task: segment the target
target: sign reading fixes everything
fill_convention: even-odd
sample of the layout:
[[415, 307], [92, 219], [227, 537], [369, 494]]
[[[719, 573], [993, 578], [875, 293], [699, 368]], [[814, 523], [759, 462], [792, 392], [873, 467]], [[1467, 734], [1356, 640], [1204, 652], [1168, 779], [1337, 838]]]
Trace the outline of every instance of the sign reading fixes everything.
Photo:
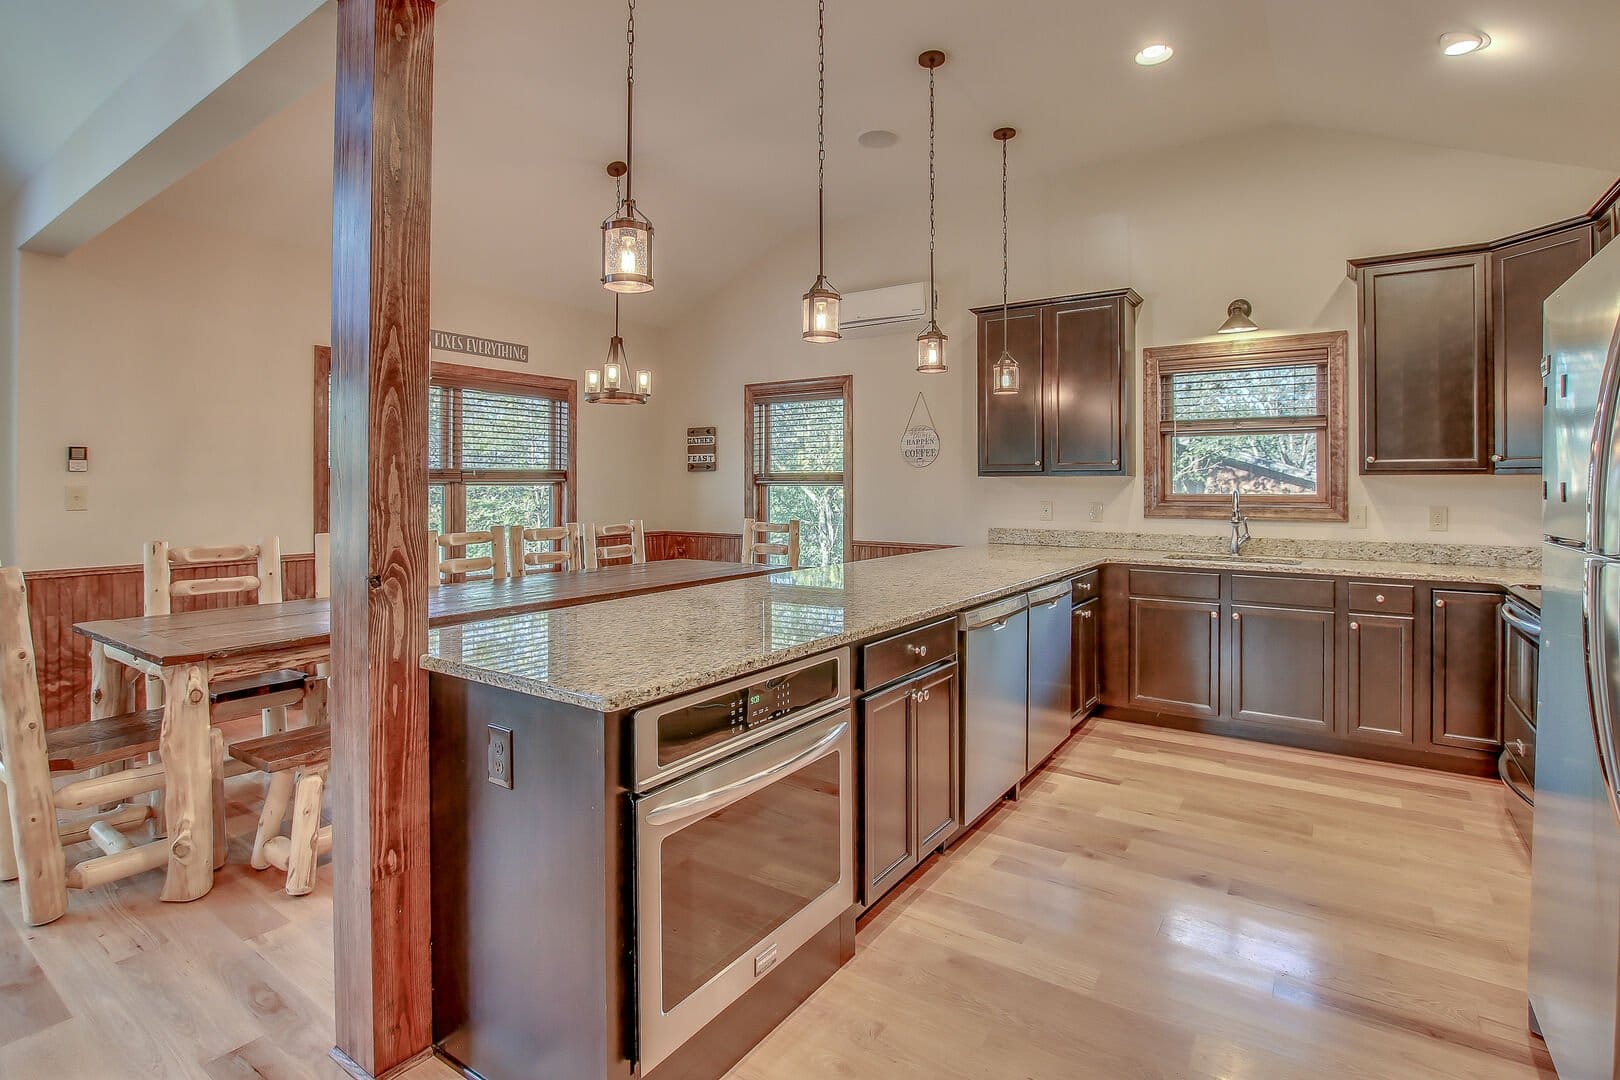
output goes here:
[[525, 363], [529, 361], [529, 349], [526, 345], [430, 329], [430, 349], [455, 352], [476, 356]]

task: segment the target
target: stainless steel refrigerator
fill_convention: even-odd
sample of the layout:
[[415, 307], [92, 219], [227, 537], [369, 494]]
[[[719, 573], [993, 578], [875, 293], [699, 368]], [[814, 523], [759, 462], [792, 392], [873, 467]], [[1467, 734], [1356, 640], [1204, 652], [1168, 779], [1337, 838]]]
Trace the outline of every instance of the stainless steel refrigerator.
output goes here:
[[1611, 1080], [1620, 1075], [1620, 790], [1620, 755], [1620, 520], [1620, 274], [1619, 243], [1608, 246], [1548, 299], [1545, 308], [1544, 528], [1542, 614], [1543, 633], [1539, 674], [1529, 987], [1532, 1020], [1546, 1040], [1561, 1080]]

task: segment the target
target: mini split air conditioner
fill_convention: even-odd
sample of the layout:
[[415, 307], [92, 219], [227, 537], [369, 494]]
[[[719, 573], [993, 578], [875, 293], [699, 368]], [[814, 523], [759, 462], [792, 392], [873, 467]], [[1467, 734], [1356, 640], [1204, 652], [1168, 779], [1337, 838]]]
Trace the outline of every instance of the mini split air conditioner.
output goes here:
[[844, 335], [864, 336], [898, 331], [914, 325], [919, 325], [926, 319], [928, 310], [928, 285], [924, 282], [913, 283], [846, 294], [841, 300], [840, 329]]

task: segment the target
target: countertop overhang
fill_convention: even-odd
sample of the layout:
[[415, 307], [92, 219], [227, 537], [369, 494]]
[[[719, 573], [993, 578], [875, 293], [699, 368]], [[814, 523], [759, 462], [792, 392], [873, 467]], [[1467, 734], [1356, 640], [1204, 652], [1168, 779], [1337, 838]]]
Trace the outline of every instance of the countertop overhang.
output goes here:
[[1310, 558], [1284, 563], [1168, 554], [1162, 551], [993, 544], [935, 550], [826, 568], [813, 568], [431, 630], [422, 665], [426, 670], [605, 713], [621, 711], [961, 611], [1111, 563], [1177, 568], [1469, 583], [1502, 587], [1539, 583], [1539, 572], [1524, 568]]

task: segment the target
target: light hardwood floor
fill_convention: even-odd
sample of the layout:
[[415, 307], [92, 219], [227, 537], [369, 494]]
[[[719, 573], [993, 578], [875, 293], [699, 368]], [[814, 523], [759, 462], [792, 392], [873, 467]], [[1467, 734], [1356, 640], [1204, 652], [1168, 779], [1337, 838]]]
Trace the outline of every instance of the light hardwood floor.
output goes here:
[[[1524, 992], [1529, 870], [1493, 783], [1099, 720], [1069, 744], [1015, 806], [1005, 806], [861, 930], [856, 958], [735, 1069], [729, 1080], [804, 1078], [1187, 1078], [1233, 1080], [1333, 1078], [1512, 1080], [1554, 1076], [1543, 1049], [1526, 1031]], [[232, 863], [209, 898], [187, 906], [158, 904], [156, 874], [72, 898], [69, 916], [46, 928], [22, 927], [13, 886], [0, 886], [0, 1077], [339, 1077], [331, 1063], [330, 874], [323, 868], [314, 895], [294, 899], [244, 865], [253, 804], [232, 805]], [[449, 1080], [452, 1070], [425, 1062], [408, 1080]]]

